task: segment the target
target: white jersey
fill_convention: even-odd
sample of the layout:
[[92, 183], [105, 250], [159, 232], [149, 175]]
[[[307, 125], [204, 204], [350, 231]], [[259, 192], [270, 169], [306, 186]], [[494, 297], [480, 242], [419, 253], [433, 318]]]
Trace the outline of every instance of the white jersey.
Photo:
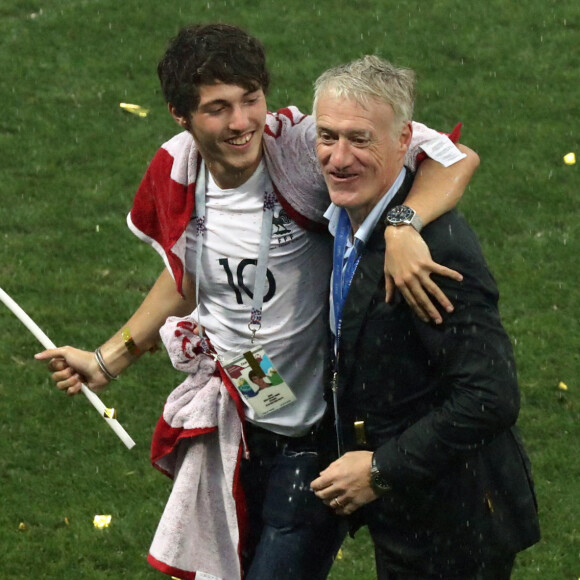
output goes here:
[[[248, 405], [246, 412], [248, 420], [264, 428], [284, 435], [299, 436], [304, 434], [322, 417], [325, 407], [323, 396], [323, 373], [327, 354], [328, 292], [331, 267], [331, 239], [326, 235], [312, 233], [298, 227], [288, 216], [278, 202], [275, 206], [261, 325], [255, 340], [264, 347], [274, 366], [296, 395], [296, 401], [263, 417], [258, 417]], [[206, 195], [206, 231], [203, 235], [203, 244], [199, 304], [195, 314], [219, 355], [224, 356], [239, 354], [251, 347], [249, 325], [263, 214], [264, 192], [274, 190], [263, 160], [253, 176], [239, 188], [223, 190], [218, 187], [209, 174]], [[185, 267], [191, 277], [195, 277], [196, 251], [197, 238], [195, 220], [188, 225]]]

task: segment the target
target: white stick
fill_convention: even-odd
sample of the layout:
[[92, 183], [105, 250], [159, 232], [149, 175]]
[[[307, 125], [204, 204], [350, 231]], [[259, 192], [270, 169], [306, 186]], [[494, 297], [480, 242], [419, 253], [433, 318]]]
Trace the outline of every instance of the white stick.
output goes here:
[[[57, 347], [19, 305], [0, 287], [0, 299], [16, 316], [28, 329], [46, 349], [53, 349]], [[126, 446], [129, 450], [136, 445], [134, 441], [115, 418], [110, 418], [105, 415], [106, 407], [95, 393], [82, 383], [82, 391], [87, 398], [99, 413], [105, 420]]]

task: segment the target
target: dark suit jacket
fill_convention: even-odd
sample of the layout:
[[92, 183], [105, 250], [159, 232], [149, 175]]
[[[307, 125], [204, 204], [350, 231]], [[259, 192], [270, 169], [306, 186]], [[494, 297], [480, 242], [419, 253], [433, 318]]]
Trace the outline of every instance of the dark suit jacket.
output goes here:
[[[435, 261], [463, 273], [461, 284], [444, 277], [433, 277], [455, 306], [453, 314], [444, 314], [444, 323], [438, 326], [420, 321], [399, 294], [394, 303], [384, 303], [384, 227], [382, 218], [360, 259], [344, 308], [339, 360], [338, 411], [347, 449], [375, 449], [379, 469], [394, 490], [360, 511], [375, 540], [388, 554], [394, 569], [457, 575], [496, 554], [514, 554], [539, 540], [537, 510], [529, 462], [514, 426], [519, 410], [519, 392], [511, 343], [501, 323], [498, 308], [498, 292], [473, 231], [455, 210], [426, 226], [422, 233]], [[355, 420], [364, 420], [367, 445], [357, 443], [352, 425]], [[410, 174], [389, 207], [402, 203], [413, 181]]]

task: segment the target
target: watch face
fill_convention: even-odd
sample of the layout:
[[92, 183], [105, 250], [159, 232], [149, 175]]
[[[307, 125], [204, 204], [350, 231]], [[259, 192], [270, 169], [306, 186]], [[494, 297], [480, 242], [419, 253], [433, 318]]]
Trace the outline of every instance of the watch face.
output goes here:
[[391, 223], [409, 223], [412, 219], [414, 215], [414, 210], [406, 206], [396, 206], [389, 211], [387, 215], [388, 219]]
[[376, 460], [374, 455], [373, 455], [371, 467], [371, 486], [376, 492], [381, 494], [390, 491], [391, 487], [389, 483], [383, 478], [376, 464]]
[[380, 473], [376, 470], [377, 471], [371, 472], [371, 486], [378, 492], [385, 492], [390, 491], [391, 487], [383, 478]]

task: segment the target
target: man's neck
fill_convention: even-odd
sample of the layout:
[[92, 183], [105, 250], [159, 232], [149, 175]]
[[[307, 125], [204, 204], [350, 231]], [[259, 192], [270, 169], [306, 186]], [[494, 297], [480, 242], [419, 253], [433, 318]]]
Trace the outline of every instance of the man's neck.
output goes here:
[[[365, 229], [374, 228], [380, 216], [392, 200], [403, 183], [406, 172], [401, 168], [396, 177], [381, 196], [366, 204], [357, 207], [345, 208], [351, 224], [353, 235], [362, 227], [371, 214], [373, 215]], [[367, 234], [363, 234], [363, 238], [366, 237]]]
[[207, 167], [219, 189], [234, 189], [239, 187], [248, 181], [252, 176], [260, 164], [263, 154], [261, 153], [252, 164], [242, 168], [238, 168], [230, 166], [223, 165], [218, 162], [206, 162]]
[[354, 235], [362, 225], [364, 221], [369, 214], [370, 210], [362, 212], [354, 210], [346, 209], [351, 225], [352, 233], [354, 237]]

